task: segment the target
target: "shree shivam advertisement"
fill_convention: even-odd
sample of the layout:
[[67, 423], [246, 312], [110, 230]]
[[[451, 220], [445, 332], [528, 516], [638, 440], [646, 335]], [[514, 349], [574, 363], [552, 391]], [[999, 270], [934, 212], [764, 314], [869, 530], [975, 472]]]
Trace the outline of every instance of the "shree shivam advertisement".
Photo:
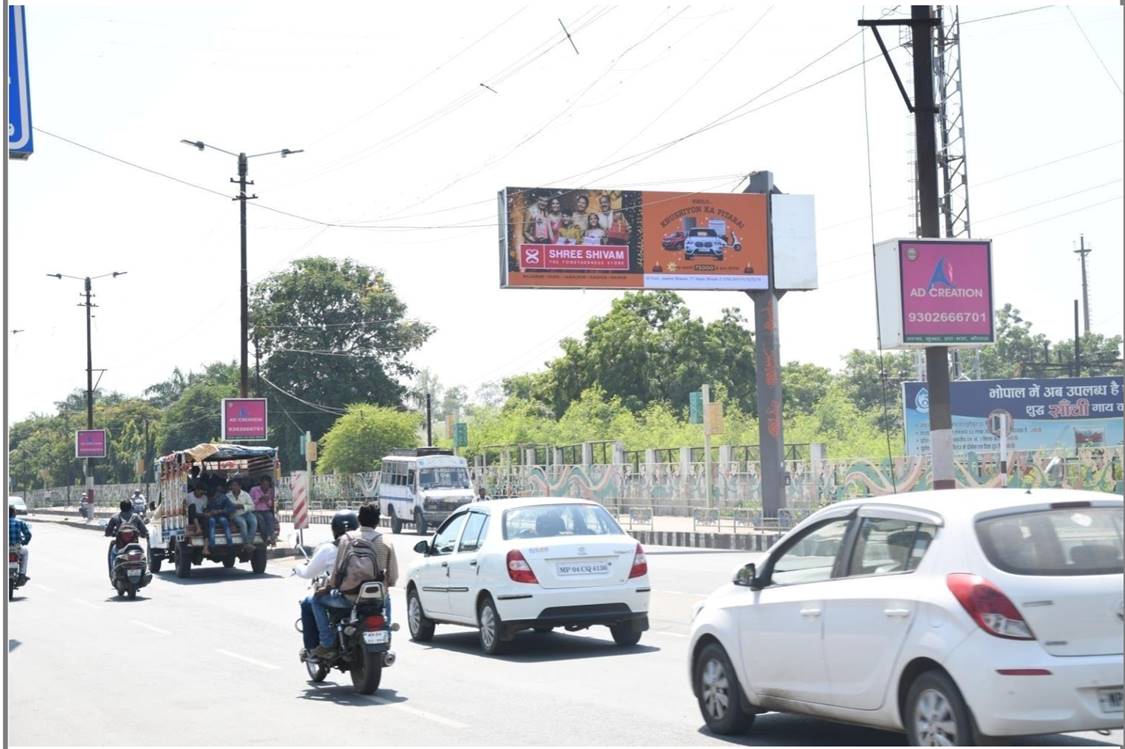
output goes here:
[[690, 193], [617, 190], [508, 187], [500, 193], [501, 255], [501, 286], [506, 288], [703, 289], [769, 289], [767, 195], [742, 193]]
[[[1125, 442], [1125, 378], [1114, 377], [955, 381], [950, 384], [950, 392], [955, 452], [991, 453], [999, 450], [999, 434], [993, 431], [995, 421], [991, 416], [1003, 416], [1008, 422], [1008, 450], [1065, 450], [1119, 446]], [[906, 452], [912, 456], [930, 452], [929, 418], [929, 391], [925, 382], [905, 382], [903, 386]]]

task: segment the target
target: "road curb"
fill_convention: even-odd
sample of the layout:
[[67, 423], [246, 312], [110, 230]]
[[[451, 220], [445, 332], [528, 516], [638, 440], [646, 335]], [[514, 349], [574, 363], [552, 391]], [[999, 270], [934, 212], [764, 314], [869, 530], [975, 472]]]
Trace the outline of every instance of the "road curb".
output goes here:
[[657, 546], [673, 546], [706, 549], [735, 550], [758, 552], [766, 551], [772, 544], [782, 537], [783, 533], [757, 533], [749, 534], [707, 533], [675, 531], [631, 530], [626, 532], [642, 544]]

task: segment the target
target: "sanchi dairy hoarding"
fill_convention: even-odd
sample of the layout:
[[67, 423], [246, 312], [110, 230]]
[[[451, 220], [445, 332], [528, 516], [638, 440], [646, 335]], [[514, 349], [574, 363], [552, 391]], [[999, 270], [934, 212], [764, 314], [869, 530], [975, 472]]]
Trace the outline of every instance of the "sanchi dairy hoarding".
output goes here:
[[[1125, 435], [1125, 385], [1121, 376], [1075, 378], [956, 381], [949, 383], [955, 452], [996, 453], [999, 449], [999, 435], [990, 430], [989, 419], [995, 415], [1004, 416], [1008, 424], [1009, 450], [1069, 450], [1121, 446]], [[903, 388], [906, 452], [911, 455], [929, 454], [929, 389], [925, 382], [905, 382]]]
[[703, 289], [767, 290], [770, 282], [766, 195], [743, 193], [705, 193], [510, 187], [500, 193], [501, 286], [506, 288]]
[[875, 261], [880, 343], [883, 348], [899, 348], [966, 345], [977, 346], [994, 342], [991, 240], [896, 239], [875, 245]]

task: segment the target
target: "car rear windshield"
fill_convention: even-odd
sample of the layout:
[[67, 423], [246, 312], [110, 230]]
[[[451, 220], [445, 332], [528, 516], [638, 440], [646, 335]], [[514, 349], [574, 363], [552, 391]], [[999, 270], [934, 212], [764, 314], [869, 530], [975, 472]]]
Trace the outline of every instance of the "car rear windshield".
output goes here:
[[605, 509], [597, 505], [571, 504], [552, 504], [522, 507], [506, 510], [504, 514], [503, 535], [505, 539], [519, 539], [598, 535], [616, 535], [622, 533], [621, 529]]
[[1123, 569], [1123, 522], [1121, 508], [1085, 506], [1049, 509], [982, 519], [976, 523], [976, 532], [984, 553], [993, 565], [1008, 573], [1024, 575], [1093, 575], [1121, 573]]

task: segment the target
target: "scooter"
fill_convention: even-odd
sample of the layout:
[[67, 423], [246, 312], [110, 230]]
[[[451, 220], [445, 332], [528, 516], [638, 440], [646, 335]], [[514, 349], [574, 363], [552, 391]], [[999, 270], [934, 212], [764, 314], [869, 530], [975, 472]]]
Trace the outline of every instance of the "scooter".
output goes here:
[[147, 555], [144, 548], [137, 541], [138, 535], [135, 529], [123, 523], [113, 543], [118, 549], [113, 562], [112, 573], [110, 581], [119, 596], [135, 599], [138, 590], [151, 583], [152, 575], [148, 567]]
[[19, 573], [19, 556], [20, 546], [11, 546], [9, 549], [9, 576], [8, 601], [14, 600], [15, 590], [20, 587], [26, 584], [27, 578]]
[[[349, 672], [355, 692], [366, 695], [372, 694], [379, 688], [383, 668], [393, 665], [397, 657], [391, 649], [391, 634], [399, 628], [398, 624], [389, 625], [384, 615], [387, 592], [383, 583], [374, 581], [361, 584], [354, 607], [349, 609], [328, 608], [329, 620], [337, 635], [338, 656], [330, 662], [317, 659], [312, 653], [302, 651], [300, 657], [312, 682], [323, 682], [332, 668]], [[326, 575], [313, 580], [312, 587], [319, 587]], [[299, 618], [295, 624], [297, 630], [302, 632], [302, 622]]]

